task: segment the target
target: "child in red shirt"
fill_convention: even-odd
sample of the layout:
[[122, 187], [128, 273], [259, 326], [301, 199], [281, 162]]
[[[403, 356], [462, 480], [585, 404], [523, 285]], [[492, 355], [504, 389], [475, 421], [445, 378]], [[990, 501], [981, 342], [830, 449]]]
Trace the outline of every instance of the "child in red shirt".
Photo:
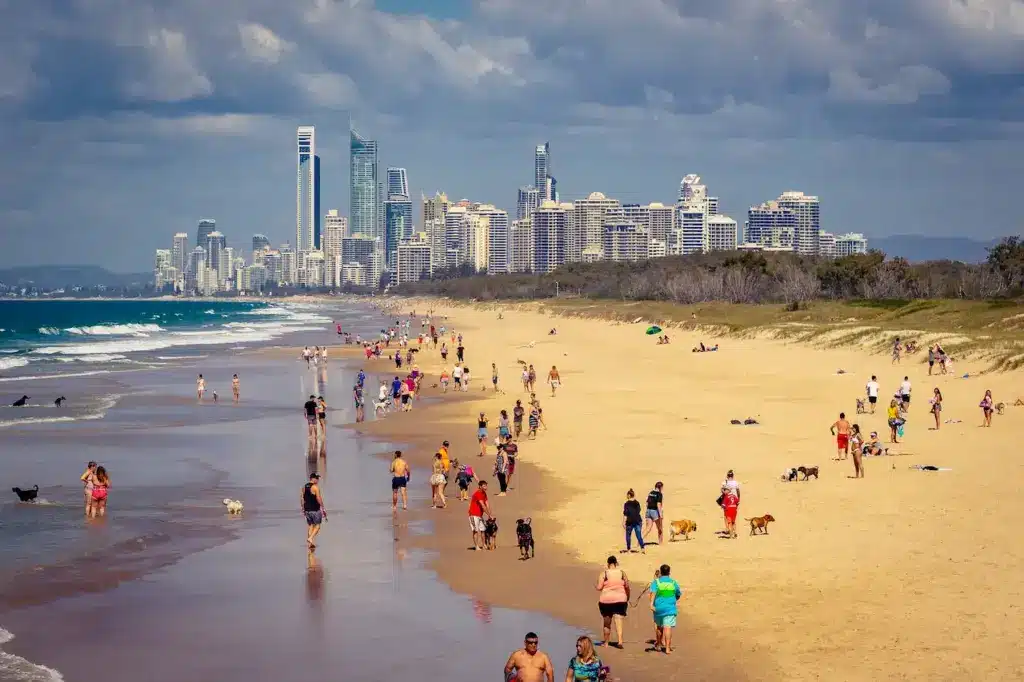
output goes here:
[[734, 489], [728, 488], [722, 489], [722, 506], [724, 511], [726, 528], [727, 534], [733, 538], [737, 538], [736, 527], [736, 521], [738, 510], [739, 498]]

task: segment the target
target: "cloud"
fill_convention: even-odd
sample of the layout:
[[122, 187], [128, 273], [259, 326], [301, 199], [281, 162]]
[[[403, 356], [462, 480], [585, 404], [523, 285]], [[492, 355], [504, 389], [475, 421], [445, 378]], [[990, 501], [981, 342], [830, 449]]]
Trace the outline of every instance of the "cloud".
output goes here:
[[162, 28], [149, 33], [144, 46], [149, 64], [149, 68], [139, 79], [129, 82], [126, 86], [126, 93], [133, 98], [169, 103], [184, 101], [211, 94], [214, 88], [208, 77], [198, 68], [188, 50], [186, 39], [183, 33]]
[[295, 45], [281, 38], [270, 29], [260, 24], [254, 23], [247, 23], [238, 25], [239, 36], [246, 56], [252, 61], [267, 64], [277, 64], [285, 53], [294, 50]]
[[832, 70], [829, 74], [830, 83], [828, 95], [835, 100], [842, 102], [871, 102], [887, 104], [911, 104], [917, 102], [921, 97], [943, 95], [951, 91], [951, 81], [937, 70], [921, 65], [901, 67], [893, 77], [882, 83], [873, 83], [870, 79], [862, 77], [850, 68]]
[[348, 75], [329, 73], [301, 73], [296, 76], [299, 87], [304, 90], [312, 104], [321, 107], [334, 110], [347, 110], [353, 108], [359, 100], [358, 89], [354, 81]]

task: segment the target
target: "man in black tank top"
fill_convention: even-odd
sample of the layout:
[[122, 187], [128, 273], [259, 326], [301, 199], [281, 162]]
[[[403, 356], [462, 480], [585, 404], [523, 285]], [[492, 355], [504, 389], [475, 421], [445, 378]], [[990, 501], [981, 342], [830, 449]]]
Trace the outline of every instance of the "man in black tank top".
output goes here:
[[314, 541], [320, 530], [321, 525], [327, 518], [319, 486], [320, 475], [314, 472], [310, 476], [309, 482], [304, 485], [301, 494], [301, 507], [307, 523], [307, 543], [309, 550], [314, 550], [316, 546]]

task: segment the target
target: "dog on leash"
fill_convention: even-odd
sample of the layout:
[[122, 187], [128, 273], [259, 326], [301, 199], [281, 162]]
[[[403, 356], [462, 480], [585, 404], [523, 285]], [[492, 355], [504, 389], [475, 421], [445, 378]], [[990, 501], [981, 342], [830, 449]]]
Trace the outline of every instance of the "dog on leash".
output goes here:
[[496, 538], [498, 530], [498, 524], [495, 518], [488, 518], [488, 519], [485, 523], [484, 537], [485, 549], [492, 550], [496, 549]]
[[61, 396], [54, 400], [54, 404], [57, 408], [62, 407], [63, 403], [67, 400], [65, 396]]
[[759, 531], [762, 534], [768, 534], [768, 524], [775, 521], [774, 517], [770, 514], [764, 514], [766, 515], [746, 519], [750, 524], [750, 535], [755, 535], [755, 531]]
[[241, 514], [244, 509], [244, 506], [242, 502], [238, 500], [233, 500], [226, 497], [222, 502], [227, 508], [228, 514]]
[[808, 480], [810, 476], [814, 476], [817, 480], [819, 476], [819, 466], [801, 466], [796, 469], [798, 474], [802, 474], [804, 481]]
[[532, 530], [532, 519], [528, 517], [525, 519], [516, 519], [516, 529], [518, 544], [521, 554], [521, 559], [526, 560], [535, 555], [535, 545]]
[[33, 489], [29, 489], [25, 490], [18, 487], [13, 487], [12, 490], [18, 497], [21, 502], [34, 502], [38, 496], [39, 486], [35, 485]]
[[866, 414], [867, 410], [866, 409], [865, 400], [861, 399], [856, 399], [856, 414]]
[[690, 540], [689, 533], [697, 531], [697, 525], [694, 521], [686, 519], [678, 520], [670, 522], [670, 541], [675, 541], [676, 537], [681, 535], [686, 540]]

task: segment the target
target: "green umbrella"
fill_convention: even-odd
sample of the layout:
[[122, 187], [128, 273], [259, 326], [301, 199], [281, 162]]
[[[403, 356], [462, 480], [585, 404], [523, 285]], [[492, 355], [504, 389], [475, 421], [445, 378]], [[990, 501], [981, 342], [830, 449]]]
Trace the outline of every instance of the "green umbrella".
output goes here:
[[656, 325], [651, 325], [646, 331], [646, 335], [652, 335], [661, 333], [662, 329]]

